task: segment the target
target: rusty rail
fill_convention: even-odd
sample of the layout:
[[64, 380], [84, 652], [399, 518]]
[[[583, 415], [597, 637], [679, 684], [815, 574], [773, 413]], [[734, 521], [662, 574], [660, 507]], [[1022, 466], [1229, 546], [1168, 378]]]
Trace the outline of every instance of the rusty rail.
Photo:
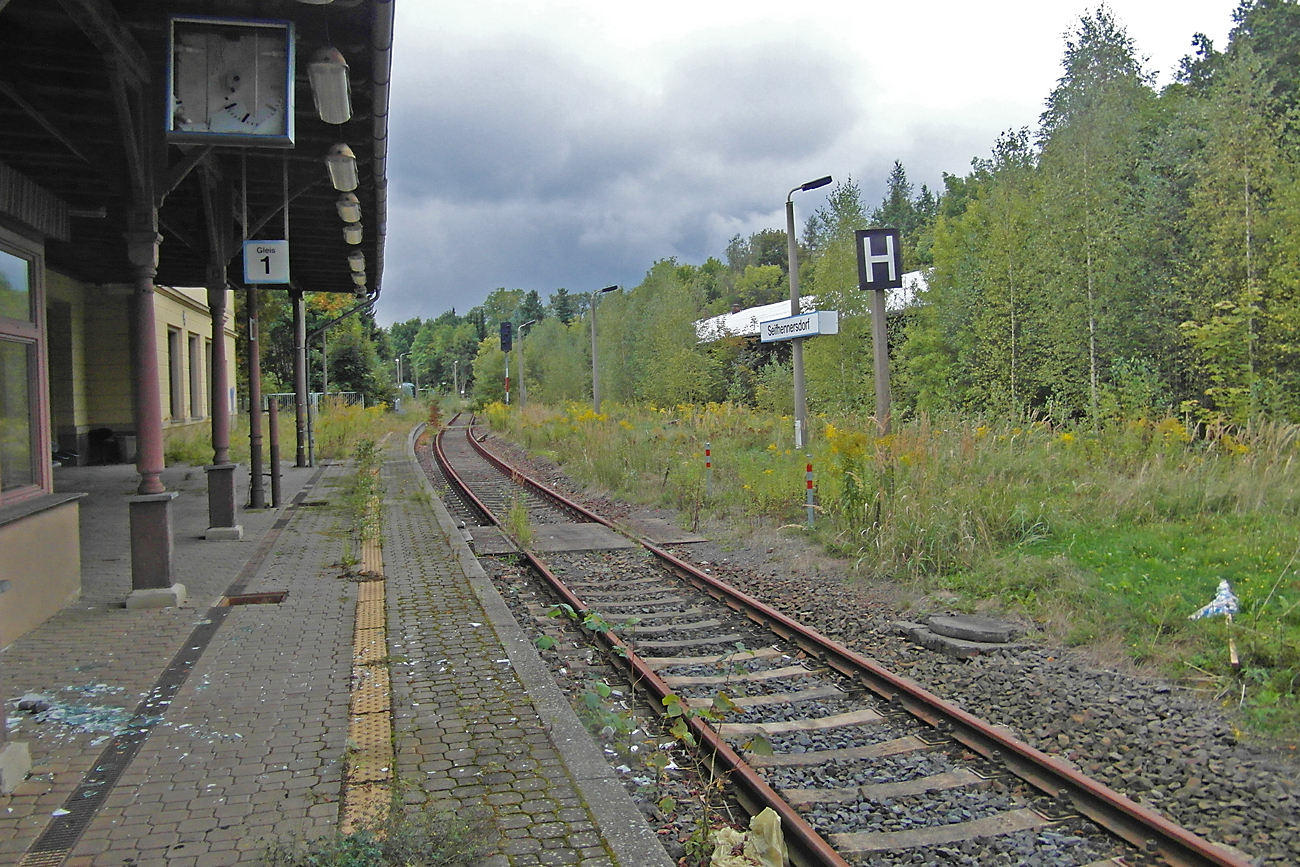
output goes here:
[[[770, 606], [726, 584], [636, 534], [596, 514], [501, 460], [466, 432], [474, 449], [513, 479], [594, 522], [634, 537], [690, 584], [775, 633], [836, 670], [988, 759], [1002, 762], [1013, 773], [1051, 797], [1068, 799], [1078, 812], [1138, 848], [1161, 857], [1170, 867], [1250, 867], [1249, 861], [1198, 836], [1061, 761], [1030, 746], [852, 650], [791, 619]], [[758, 777], [711, 729], [700, 724], [721, 747], [718, 757], [738, 763], [734, 775], [745, 780], [744, 769]], [[548, 570], [539, 569], [572, 606], [576, 599]], [[836, 860], [804, 862], [818, 864], [841, 864], [844, 860], [832, 852]], [[784, 803], [759, 777], [758, 782], [777, 802]], [[647, 670], [647, 681], [653, 683], [659, 679]], [[809, 827], [797, 813], [793, 814], [803, 826]]]

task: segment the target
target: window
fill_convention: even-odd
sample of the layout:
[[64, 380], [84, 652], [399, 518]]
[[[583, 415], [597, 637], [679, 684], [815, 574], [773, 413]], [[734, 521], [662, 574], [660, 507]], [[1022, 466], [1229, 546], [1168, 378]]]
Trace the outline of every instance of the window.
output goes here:
[[168, 329], [167, 334], [168, 369], [169, 413], [172, 419], [176, 421], [185, 420], [185, 406], [183, 386], [183, 361], [181, 349], [181, 334], [178, 330]]
[[190, 418], [195, 419], [204, 418], [203, 381], [203, 372], [205, 368], [202, 358], [201, 347], [201, 338], [196, 334], [190, 333], [188, 337], [190, 406]]
[[21, 321], [34, 321], [31, 312], [30, 265], [27, 260], [0, 250], [0, 316]]
[[42, 363], [42, 295], [40, 291], [42, 267], [39, 248], [32, 248], [16, 236], [0, 231], [0, 506], [50, 489], [48, 404], [44, 395]]
[[34, 440], [32, 386], [34, 370], [34, 346], [0, 338], [0, 494], [37, 484], [36, 469], [33, 451]]

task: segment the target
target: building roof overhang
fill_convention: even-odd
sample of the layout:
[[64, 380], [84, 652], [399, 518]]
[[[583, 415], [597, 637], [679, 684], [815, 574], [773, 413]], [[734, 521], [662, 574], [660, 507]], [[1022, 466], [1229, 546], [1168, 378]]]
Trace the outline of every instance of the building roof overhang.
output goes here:
[[[240, 250], [245, 212], [251, 239], [281, 239], [287, 179], [292, 286], [305, 291], [356, 293], [347, 256], [359, 249], [365, 255], [368, 293], [377, 294], [381, 285], [387, 212], [387, 147], [389, 80], [393, 26], [393, 0], [335, 0], [327, 5], [271, 0], [0, 0], [0, 223], [43, 240], [50, 265], [91, 283], [131, 282], [135, 277], [124, 237], [144, 197], [156, 204], [161, 242], [157, 282], [175, 285], [208, 285], [210, 263], [224, 264], [229, 285], [242, 285]], [[163, 135], [168, 18], [171, 14], [293, 21], [297, 59], [294, 75], [296, 136], [292, 149], [168, 144]], [[307, 67], [317, 49], [337, 47], [348, 63], [353, 111], [351, 119], [340, 125], [326, 124], [315, 113]], [[346, 244], [324, 156], [336, 143], [346, 143], [357, 157], [363, 236], [361, 245]]]

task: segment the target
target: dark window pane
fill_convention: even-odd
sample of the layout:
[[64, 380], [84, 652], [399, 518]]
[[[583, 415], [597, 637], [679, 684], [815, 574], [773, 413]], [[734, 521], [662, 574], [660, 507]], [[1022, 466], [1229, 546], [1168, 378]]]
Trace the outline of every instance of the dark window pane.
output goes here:
[[32, 346], [25, 344], [0, 340], [0, 492], [35, 484], [36, 480], [33, 456], [30, 378], [32, 367]]
[[7, 253], [0, 251], [0, 316], [22, 320], [31, 321], [29, 282], [29, 263], [25, 260]]

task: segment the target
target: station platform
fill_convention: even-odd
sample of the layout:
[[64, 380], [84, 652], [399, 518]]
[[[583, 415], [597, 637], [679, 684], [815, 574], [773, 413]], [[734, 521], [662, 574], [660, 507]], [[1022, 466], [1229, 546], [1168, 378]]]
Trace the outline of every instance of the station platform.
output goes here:
[[346, 463], [284, 470], [284, 506], [240, 513], [244, 541], [205, 542], [206, 494], [202, 467], [168, 467], [163, 482], [173, 491], [177, 578], [189, 595], [179, 608], [128, 610], [122, 605], [130, 589], [126, 499], [137, 483], [133, 467], [76, 468], [56, 474], [57, 489], [88, 492], [81, 502], [83, 597], [0, 653], [0, 684], [11, 741], [28, 743], [33, 771], [13, 793], [0, 796], [0, 863], [39, 867], [221, 867], [262, 862], [271, 843], [317, 838], [362, 825], [385, 808], [454, 816], [481, 823], [488, 846], [480, 865], [580, 865], [594, 867], [672, 864], [513, 619], [414, 460], [411, 438], [394, 438], [385, 447], [382, 535], [369, 572], [359, 576], [340, 500], [353, 469]]

